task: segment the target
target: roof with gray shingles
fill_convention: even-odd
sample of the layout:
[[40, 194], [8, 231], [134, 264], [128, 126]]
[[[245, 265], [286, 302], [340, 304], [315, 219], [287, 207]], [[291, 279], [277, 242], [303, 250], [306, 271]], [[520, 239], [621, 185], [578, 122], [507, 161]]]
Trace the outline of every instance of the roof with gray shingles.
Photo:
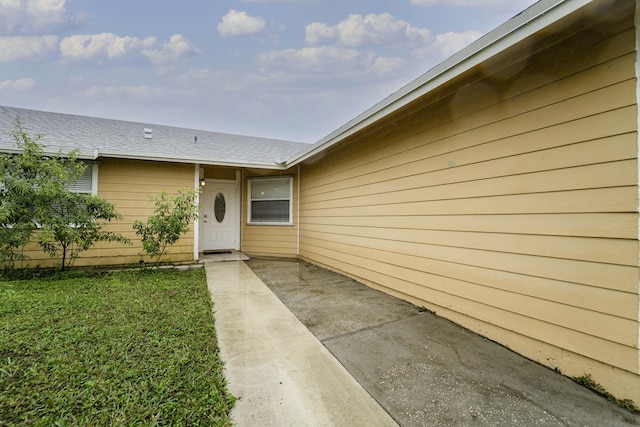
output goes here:
[[[95, 159], [101, 157], [126, 158], [222, 165], [234, 165], [252, 167], [280, 167], [287, 160], [296, 154], [308, 148], [309, 144], [263, 138], [149, 124], [24, 109], [0, 106], [0, 152], [15, 151], [15, 143], [9, 132], [15, 127], [15, 118], [19, 117], [23, 128], [31, 135], [42, 134], [46, 152], [54, 153], [60, 150], [65, 153], [78, 148], [83, 159]], [[145, 139], [145, 129], [151, 129], [152, 139]]]

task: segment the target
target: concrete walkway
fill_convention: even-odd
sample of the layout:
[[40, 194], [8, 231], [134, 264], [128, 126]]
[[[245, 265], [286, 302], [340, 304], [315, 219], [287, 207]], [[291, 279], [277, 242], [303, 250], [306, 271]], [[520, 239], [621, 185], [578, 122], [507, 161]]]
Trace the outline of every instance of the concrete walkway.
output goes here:
[[367, 426], [386, 425], [417, 426], [621, 426], [640, 425], [640, 417], [615, 405], [564, 377], [454, 324], [405, 302], [369, 288], [339, 274], [302, 262], [254, 259], [247, 262], [206, 263], [207, 277], [215, 305], [217, 330], [230, 390], [239, 399], [233, 416], [238, 426]]
[[395, 422], [315, 337], [264, 284], [244, 262], [232, 262], [210, 262], [205, 264], [208, 286], [215, 305], [216, 328], [222, 357], [226, 364], [225, 372], [230, 392], [238, 398], [232, 416], [237, 426], [397, 426]]

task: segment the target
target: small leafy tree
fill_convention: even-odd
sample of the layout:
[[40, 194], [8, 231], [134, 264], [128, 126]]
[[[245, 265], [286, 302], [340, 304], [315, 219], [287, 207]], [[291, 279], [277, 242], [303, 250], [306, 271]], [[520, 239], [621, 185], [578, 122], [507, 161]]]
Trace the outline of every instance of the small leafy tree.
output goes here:
[[0, 154], [0, 260], [4, 268], [13, 268], [17, 260], [26, 259], [21, 250], [32, 240], [33, 231], [40, 230], [38, 242], [44, 251], [51, 256], [62, 255], [61, 265], [63, 270], [70, 265], [80, 252], [92, 246], [98, 241], [127, 241], [123, 237], [102, 230], [104, 221], [119, 217], [112, 205], [96, 196], [73, 193], [69, 189], [84, 172], [86, 165], [78, 160], [78, 150], [74, 150], [64, 156], [60, 151], [53, 156], [45, 153], [41, 135], [30, 136], [22, 126], [20, 120], [16, 118], [14, 130], [10, 131], [18, 150], [17, 154]]
[[72, 265], [80, 252], [85, 251], [100, 241], [117, 242], [130, 244], [129, 240], [119, 234], [103, 230], [105, 223], [115, 219], [121, 219], [113, 204], [104, 200], [97, 196], [88, 194], [65, 192], [60, 194], [53, 200], [52, 211], [48, 218], [42, 223], [38, 241], [44, 252], [53, 257], [60, 257], [62, 270]]
[[53, 156], [46, 156], [43, 147], [40, 143], [42, 135], [30, 136], [22, 127], [20, 120], [16, 117], [14, 129], [10, 133], [20, 154], [0, 154], [0, 260], [4, 268], [13, 268], [17, 260], [26, 259], [21, 250], [29, 243], [32, 233], [36, 229], [40, 219], [45, 218], [49, 215], [51, 198], [64, 191], [66, 183], [82, 173], [84, 166], [77, 159], [78, 151], [73, 151], [64, 157], [59, 153]]
[[[16, 216], [7, 203], [0, 203], [0, 264], [1, 268], [14, 269], [16, 261], [24, 260], [27, 257], [22, 253], [22, 249], [28, 242], [34, 226], [30, 222], [21, 221], [17, 223], [14, 219]], [[5, 197], [2, 190], [0, 190], [0, 199]]]
[[154, 215], [148, 217], [146, 224], [136, 219], [133, 225], [137, 235], [141, 236], [144, 251], [153, 259], [157, 265], [169, 246], [175, 244], [189, 229], [189, 223], [198, 218], [196, 202], [197, 191], [188, 191], [180, 190], [175, 196], [171, 197], [164, 191], [152, 198], [155, 202]]

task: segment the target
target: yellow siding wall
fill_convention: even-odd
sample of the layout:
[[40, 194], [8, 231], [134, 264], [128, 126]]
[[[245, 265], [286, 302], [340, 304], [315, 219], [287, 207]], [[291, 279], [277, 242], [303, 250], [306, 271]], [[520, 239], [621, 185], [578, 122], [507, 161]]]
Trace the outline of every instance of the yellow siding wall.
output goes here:
[[[143, 252], [139, 237], [135, 236], [132, 226], [134, 220], [140, 220], [146, 222], [148, 216], [153, 215], [154, 203], [150, 198], [164, 191], [170, 194], [174, 194], [179, 190], [190, 190], [194, 188], [194, 179], [195, 170], [193, 164], [176, 164], [155, 162], [107, 159], [100, 165], [99, 180], [99, 195], [115, 204], [119, 213], [123, 215], [123, 221], [114, 224], [113, 230], [121, 233], [132, 240], [134, 245], [124, 249], [109, 244], [110, 249], [100, 254], [108, 258], [100, 262], [105, 263], [137, 262], [143, 259], [148, 262], [148, 257], [139, 256]], [[169, 248], [161, 261], [170, 262], [191, 261], [194, 257], [193, 223], [189, 232], [174, 245]]]
[[[116, 221], [107, 226], [107, 230], [119, 233], [132, 240], [133, 246], [124, 246], [118, 243], [109, 243], [101, 242], [88, 251], [82, 252], [73, 265], [80, 266], [134, 264], [142, 260], [149, 261], [148, 257], [143, 256], [142, 246], [132, 227], [134, 220], [146, 221], [148, 216], [153, 214], [154, 204], [150, 197], [158, 194], [163, 190], [170, 194], [175, 193], [180, 189], [191, 190], [194, 186], [194, 165], [143, 161], [103, 159], [99, 165], [98, 178], [98, 195], [115, 204], [117, 210], [124, 218], [120, 221]], [[162, 261], [180, 262], [193, 260], [194, 239], [192, 230], [168, 250], [167, 254], [163, 256]], [[57, 264], [60, 260], [52, 259], [40, 251], [34, 250], [27, 253], [31, 258], [28, 264], [45, 266]]]
[[638, 150], [635, 63], [634, 1], [613, 1], [596, 13], [561, 23], [544, 38], [528, 41], [500, 58], [467, 74], [415, 104], [302, 167], [300, 256], [358, 278], [370, 285], [430, 309], [539, 362], [573, 376], [588, 374], [620, 398], [631, 398], [640, 403], [638, 297]]
[[[241, 248], [243, 252], [251, 255], [281, 257], [297, 257], [297, 192], [298, 184], [296, 175], [294, 170], [284, 171], [246, 170], [243, 172], [242, 229], [242, 243]], [[258, 225], [249, 225], [247, 208], [248, 204], [248, 188], [247, 179], [252, 177], [273, 176], [286, 176], [294, 176], [293, 183], [293, 226], [289, 225], [278, 226]]]
[[236, 173], [237, 169], [233, 168], [226, 167], [210, 166], [203, 166], [202, 168], [205, 176], [200, 176], [200, 178], [213, 179], [235, 181], [236, 179]]

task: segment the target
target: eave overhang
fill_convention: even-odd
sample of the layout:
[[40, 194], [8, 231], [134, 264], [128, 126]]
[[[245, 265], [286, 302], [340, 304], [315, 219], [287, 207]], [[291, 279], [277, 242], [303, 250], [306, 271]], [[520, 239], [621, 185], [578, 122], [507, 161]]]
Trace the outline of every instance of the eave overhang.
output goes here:
[[294, 166], [329, 148], [408, 105], [482, 63], [594, 1], [595, 0], [542, 0], [532, 6], [432, 69], [420, 77], [347, 123], [308, 148], [285, 162], [285, 168]]
[[194, 164], [242, 168], [271, 169], [282, 170], [286, 169], [285, 163], [279, 163], [252, 161], [241, 161], [226, 159], [207, 159], [191, 157], [175, 156], [153, 156], [141, 153], [121, 152], [111, 150], [107, 151], [100, 150], [96, 150], [96, 157], [138, 160], [165, 162]]
[[[277, 170], [286, 170], [287, 166], [282, 162], [241, 161], [228, 159], [208, 159], [180, 156], [152, 156], [147, 154], [131, 152], [122, 152], [111, 150], [104, 150], [98, 149], [91, 153], [80, 152], [78, 156], [78, 160], [95, 161], [104, 158], [150, 161], [191, 164], [195, 164], [226, 167]], [[8, 154], [20, 154], [23, 150], [16, 148], [0, 148], [0, 152]], [[64, 152], [44, 150], [44, 154], [48, 156], [54, 156], [60, 154], [65, 155]]]

